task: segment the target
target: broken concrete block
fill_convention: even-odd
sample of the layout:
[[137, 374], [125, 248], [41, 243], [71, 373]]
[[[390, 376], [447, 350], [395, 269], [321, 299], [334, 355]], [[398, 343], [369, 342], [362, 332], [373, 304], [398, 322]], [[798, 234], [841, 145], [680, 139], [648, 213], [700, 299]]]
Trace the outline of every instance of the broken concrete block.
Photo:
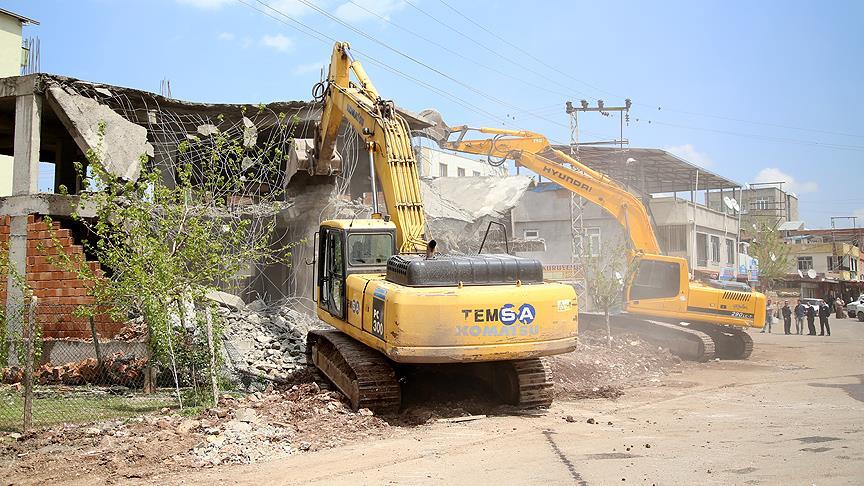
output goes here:
[[[140, 173], [140, 159], [142, 155], [154, 157], [154, 148], [147, 140], [147, 129], [129, 121], [109, 107], [92, 98], [70, 93], [58, 86], [52, 86], [46, 90], [47, 100], [65, 127], [73, 137], [82, 152], [93, 150], [100, 154], [102, 162], [109, 173], [124, 180], [137, 180]], [[104, 134], [99, 132], [104, 123]]]
[[205, 297], [227, 307], [237, 310], [242, 310], [246, 308], [246, 304], [240, 297], [221, 291], [211, 291], [206, 294]]

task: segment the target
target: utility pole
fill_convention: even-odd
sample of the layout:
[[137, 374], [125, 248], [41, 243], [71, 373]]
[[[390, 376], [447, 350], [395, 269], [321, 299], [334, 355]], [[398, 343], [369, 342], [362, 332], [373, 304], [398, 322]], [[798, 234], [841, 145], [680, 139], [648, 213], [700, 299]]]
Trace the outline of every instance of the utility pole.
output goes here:
[[[625, 144], [629, 146], [629, 141], [623, 138], [623, 130], [625, 121], [629, 123], [629, 110], [632, 104], [630, 99], [626, 99], [624, 106], [612, 107], [607, 107], [603, 100], [597, 100], [597, 107], [590, 106], [586, 100], [580, 100], [580, 106], [574, 106], [570, 100], [565, 103], [565, 111], [569, 117], [570, 137], [570, 155], [579, 160], [579, 149], [583, 146], [618, 145], [623, 158]], [[584, 224], [583, 210], [586, 202], [582, 197], [571, 192], [570, 196], [571, 246], [571, 263], [574, 267], [573, 278], [577, 283], [577, 297], [580, 305], [586, 304], [587, 282], [584, 267], [581, 263], [586, 251], [586, 232]], [[578, 115], [579, 113], [598, 112], [604, 116], [611, 116], [611, 112], [619, 112], [619, 135], [618, 140], [581, 142], [579, 138], [579, 124]], [[589, 244], [587, 250], [592, 251]]]

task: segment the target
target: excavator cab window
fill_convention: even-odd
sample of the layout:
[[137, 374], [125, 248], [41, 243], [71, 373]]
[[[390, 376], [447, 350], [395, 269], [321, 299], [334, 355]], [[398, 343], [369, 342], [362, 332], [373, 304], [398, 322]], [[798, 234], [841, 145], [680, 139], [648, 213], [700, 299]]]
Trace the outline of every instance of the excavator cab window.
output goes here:
[[669, 298], [677, 297], [680, 291], [680, 264], [673, 262], [642, 259], [639, 263], [636, 275], [630, 288], [630, 300]]
[[320, 241], [319, 255], [321, 256], [319, 271], [319, 305], [335, 317], [344, 318], [345, 314], [345, 273], [344, 232], [338, 229], [328, 228], [322, 231], [322, 237]]
[[394, 251], [393, 235], [390, 233], [351, 233], [348, 237], [349, 258], [348, 259], [350, 266], [379, 266], [386, 265], [388, 259], [393, 255]]

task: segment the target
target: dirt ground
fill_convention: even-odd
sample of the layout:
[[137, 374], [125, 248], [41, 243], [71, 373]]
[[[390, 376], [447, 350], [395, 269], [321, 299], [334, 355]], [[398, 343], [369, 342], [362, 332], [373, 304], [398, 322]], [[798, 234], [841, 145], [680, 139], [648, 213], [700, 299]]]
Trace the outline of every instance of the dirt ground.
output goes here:
[[[679, 363], [674, 357], [630, 337], [618, 337], [611, 352], [597, 335], [585, 339], [579, 353], [552, 363], [558, 374], [556, 403], [545, 413], [526, 414], [500, 407], [483, 406], [481, 398], [451, 397], [433, 404], [410, 403], [400, 418], [388, 420], [347, 411], [331, 392], [306, 384], [228, 405], [199, 418], [155, 416], [119, 428], [145, 427], [152, 437], [141, 443], [117, 440], [117, 428], [99, 432], [77, 428], [78, 439], [55, 442], [41, 436], [6, 446], [0, 468], [0, 483], [21, 484], [50, 481], [74, 484], [113, 483], [196, 484], [458, 484], [470, 476], [475, 484], [610, 484], [860, 484], [864, 466], [864, 324], [849, 320], [833, 321], [831, 338], [755, 334], [756, 346], [752, 359], [743, 362]], [[224, 435], [220, 451], [233, 439], [230, 424], [244, 423], [265, 431], [259, 436], [238, 435], [243, 441], [213, 465], [208, 437]], [[289, 450], [250, 459], [241, 454], [264, 444], [289, 445]], [[441, 416], [457, 416], [485, 411], [485, 418], [456, 423], [437, 420]]]

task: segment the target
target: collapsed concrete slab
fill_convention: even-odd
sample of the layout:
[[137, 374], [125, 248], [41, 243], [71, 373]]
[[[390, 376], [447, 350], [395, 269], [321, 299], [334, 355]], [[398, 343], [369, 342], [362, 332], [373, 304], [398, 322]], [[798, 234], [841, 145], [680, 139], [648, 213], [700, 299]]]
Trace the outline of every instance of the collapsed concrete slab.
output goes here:
[[137, 180], [140, 173], [142, 157], [154, 157], [154, 147], [148, 140], [148, 130], [143, 127], [127, 120], [109, 107], [91, 98], [68, 92], [61, 86], [51, 86], [46, 91], [46, 98], [63, 124], [75, 140], [82, 152], [94, 151], [100, 159], [106, 170], [116, 177], [132, 181]]

